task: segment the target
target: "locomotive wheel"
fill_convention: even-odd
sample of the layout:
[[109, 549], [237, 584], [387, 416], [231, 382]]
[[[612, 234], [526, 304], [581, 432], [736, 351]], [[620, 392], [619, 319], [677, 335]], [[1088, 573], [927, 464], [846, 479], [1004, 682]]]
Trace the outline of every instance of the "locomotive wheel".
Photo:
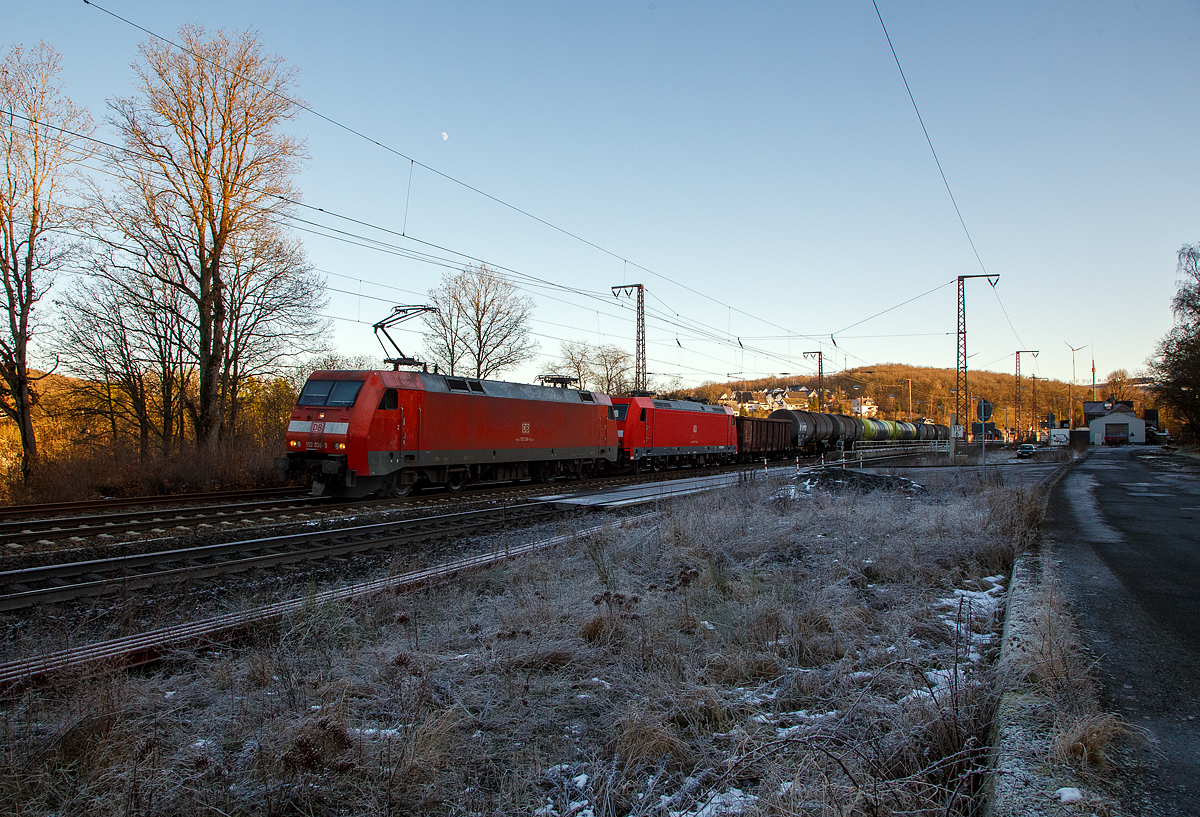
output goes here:
[[386, 496], [394, 498], [403, 498], [411, 495], [417, 492], [417, 486], [415, 482], [405, 484], [400, 482], [400, 474], [395, 474], [387, 483], [382, 493]]
[[455, 493], [461, 492], [465, 488], [468, 483], [467, 475], [462, 472], [455, 472], [450, 474], [446, 484], [448, 490]]
[[663, 468], [663, 462], [662, 458], [656, 457], [651, 459], [650, 467], [653, 472], [660, 472]]
[[555, 480], [557, 475], [554, 463], [544, 463], [540, 468], [538, 478], [538, 482], [545, 484], [552, 484]]

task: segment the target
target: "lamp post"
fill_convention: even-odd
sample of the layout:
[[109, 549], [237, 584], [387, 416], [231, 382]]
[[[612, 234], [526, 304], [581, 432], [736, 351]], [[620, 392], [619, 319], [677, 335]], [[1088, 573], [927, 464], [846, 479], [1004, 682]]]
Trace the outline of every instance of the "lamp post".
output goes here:
[[1069, 411], [1071, 415], [1070, 420], [1070, 427], [1074, 429], [1074, 419], [1073, 386], [1076, 380], [1075, 357], [1075, 353], [1080, 350], [1087, 348], [1087, 345], [1077, 347], [1073, 347], [1065, 341], [1064, 342], [1072, 350], [1072, 380], [1069, 386]]

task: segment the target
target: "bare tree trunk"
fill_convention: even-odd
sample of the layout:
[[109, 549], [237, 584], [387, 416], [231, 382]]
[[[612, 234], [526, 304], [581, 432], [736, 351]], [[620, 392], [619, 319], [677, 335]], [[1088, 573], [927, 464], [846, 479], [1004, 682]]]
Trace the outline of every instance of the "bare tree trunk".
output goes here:
[[89, 156], [89, 147], [78, 135], [91, 131], [91, 121], [85, 112], [60, 95], [57, 78], [61, 59], [45, 42], [28, 52], [21, 46], [14, 46], [0, 62], [0, 103], [9, 115], [0, 118], [0, 273], [4, 290], [0, 306], [8, 315], [7, 330], [0, 337], [0, 409], [18, 425], [22, 445], [21, 476], [27, 484], [39, 455], [32, 414], [36, 398], [28, 363], [29, 342], [34, 330], [33, 317], [36, 305], [52, 283], [53, 274], [65, 264], [69, 247], [54, 242], [54, 231], [71, 222], [71, 214], [61, 201], [66, 179], [73, 174], [73, 163]]

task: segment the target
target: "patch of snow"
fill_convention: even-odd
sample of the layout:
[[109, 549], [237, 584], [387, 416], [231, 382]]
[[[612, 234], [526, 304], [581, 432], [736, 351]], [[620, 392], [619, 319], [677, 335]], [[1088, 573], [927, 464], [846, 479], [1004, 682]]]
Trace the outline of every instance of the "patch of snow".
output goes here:
[[202, 738], [192, 744], [192, 748], [202, 751], [208, 751], [217, 748], [217, 740], [210, 738]]
[[707, 621], [701, 621], [700, 625], [706, 629], [711, 631], [716, 630], [716, 626]]
[[571, 779], [571, 784], [577, 789], [582, 791], [586, 788], [589, 778], [590, 777], [586, 774], [579, 774]]
[[734, 788], [726, 792], [711, 796], [696, 809], [691, 811], [669, 811], [669, 817], [716, 817], [728, 814], [742, 814], [747, 807], [752, 807], [758, 800], [757, 796], [743, 793], [740, 789]]
[[176, 695], [176, 691], [168, 691], [164, 693], [164, 698], [166, 699], [170, 699]]
[[402, 730], [394, 728], [385, 728], [368, 727], [364, 728], [356, 728], [347, 730], [364, 738], [395, 738], [400, 736]]
[[1054, 793], [1059, 799], [1059, 803], [1072, 803], [1081, 801], [1083, 798], [1082, 792], [1077, 788], [1073, 787], [1064, 787], [1059, 789]]

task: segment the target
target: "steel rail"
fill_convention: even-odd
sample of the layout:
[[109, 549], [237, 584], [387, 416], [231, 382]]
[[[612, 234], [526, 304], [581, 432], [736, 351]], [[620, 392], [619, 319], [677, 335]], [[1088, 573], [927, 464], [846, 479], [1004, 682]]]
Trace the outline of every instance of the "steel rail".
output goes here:
[[657, 514], [651, 513], [601, 524], [527, 544], [513, 546], [389, 577], [362, 582], [347, 587], [325, 591], [252, 609], [172, 626], [83, 646], [59, 650], [41, 655], [0, 664], [0, 688], [11, 693], [31, 683], [69, 672], [80, 672], [97, 667], [112, 668], [138, 666], [180, 649], [201, 647], [230, 642], [249, 632], [253, 627], [271, 624], [306, 608], [332, 603], [343, 603], [385, 592], [404, 592], [451, 579], [463, 573], [488, 567], [605, 530], [648, 520]]
[[160, 495], [119, 499], [109, 499], [7, 506], [0, 507], [0, 520], [18, 518], [38, 518], [81, 511], [152, 505], [171, 505], [261, 498], [298, 496], [307, 492], [308, 488], [296, 487], [283, 488], [236, 490], [174, 495]]
[[[172, 582], [208, 578], [219, 575], [388, 547], [398, 544], [469, 531], [515, 519], [525, 522], [563, 515], [561, 510], [545, 503], [530, 503], [517, 506], [473, 511], [283, 535], [203, 546], [28, 568], [0, 572], [0, 586], [20, 589], [0, 595], [0, 611], [16, 610], [38, 604], [59, 602]], [[164, 565], [179, 564], [183, 566], [161, 569]], [[29, 589], [30, 584], [42, 584], [46, 586]], [[120, 573], [107, 579], [103, 574]]]
[[207, 522], [223, 523], [252, 519], [287, 511], [291, 509], [309, 507], [330, 500], [310, 497], [252, 501], [202, 508], [179, 508], [163, 510], [147, 510], [92, 516], [28, 519], [12, 522], [0, 522], [0, 542], [16, 543], [77, 537], [86, 537], [171, 527], [186, 527]]

